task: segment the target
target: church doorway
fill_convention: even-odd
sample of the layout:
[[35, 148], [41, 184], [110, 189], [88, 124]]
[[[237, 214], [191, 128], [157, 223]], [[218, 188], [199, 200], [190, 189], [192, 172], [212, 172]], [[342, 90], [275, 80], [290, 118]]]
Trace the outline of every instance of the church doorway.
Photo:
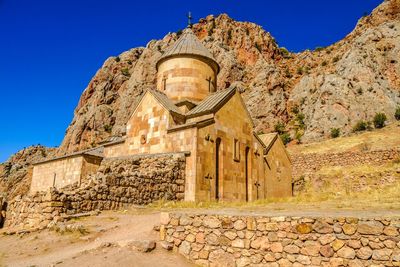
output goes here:
[[245, 152], [245, 180], [246, 198], [246, 202], [249, 201], [249, 154], [250, 148], [248, 147], [246, 147]]
[[215, 199], [218, 200], [219, 200], [219, 190], [220, 180], [219, 182], [221, 169], [220, 167], [221, 161], [220, 159], [221, 153], [220, 149], [221, 145], [221, 140], [222, 139], [218, 138], [216, 140], [216, 144], [215, 163], [215, 185]]

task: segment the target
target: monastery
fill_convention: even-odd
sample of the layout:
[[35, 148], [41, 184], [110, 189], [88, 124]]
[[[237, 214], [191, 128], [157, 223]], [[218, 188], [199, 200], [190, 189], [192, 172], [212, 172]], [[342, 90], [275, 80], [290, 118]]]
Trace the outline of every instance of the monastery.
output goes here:
[[179, 152], [186, 154], [184, 201], [222, 200], [227, 201], [252, 201], [269, 197], [286, 197], [292, 195], [291, 161], [282, 142], [276, 133], [258, 135], [253, 132], [254, 124], [239, 91], [232, 89], [217, 90], [217, 77], [220, 67], [212, 55], [197, 38], [189, 26], [179, 38], [161, 57], [156, 64], [157, 72], [157, 85], [155, 90], [148, 90], [143, 93], [126, 125], [126, 134], [121, 137], [111, 137], [98, 147], [36, 163], [33, 168], [31, 192], [44, 191], [52, 187], [60, 189], [71, 184], [79, 184], [91, 174], [96, 173], [103, 159], [146, 154], [175, 153]]

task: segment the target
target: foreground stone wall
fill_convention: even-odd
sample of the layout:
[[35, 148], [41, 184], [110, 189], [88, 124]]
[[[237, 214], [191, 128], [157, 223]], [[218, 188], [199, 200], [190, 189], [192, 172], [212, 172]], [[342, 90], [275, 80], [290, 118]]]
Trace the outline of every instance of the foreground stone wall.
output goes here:
[[400, 218], [326, 218], [284, 217], [220, 215], [161, 213], [161, 220], [160, 235], [162, 240], [173, 244], [175, 250], [197, 264], [203, 266], [303, 266], [307, 265], [318, 266], [400, 266]]
[[293, 179], [296, 180], [302, 176], [307, 175], [311, 175], [319, 170], [323, 167], [330, 166], [352, 166], [365, 164], [380, 165], [393, 161], [400, 158], [400, 147], [388, 150], [360, 151], [352, 152], [330, 153], [320, 153], [298, 154], [291, 155], [293, 172]]
[[7, 213], [6, 226], [17, 226], [23, 228], [45, 227], [52, 221], [62, 220], [62, 216], [91, 211], [117, 209], [134, 204], [143, 205], [159, 200], [182, 200], [184, 196], [185, 172], [185, 154], [165, 154], [108, 159], [103, 160], [97, 173], [81, 186], [70, 185], [59, 190], [52, 188], [46, 192], [38, 192], [23, 198], [16, 198], [10, 202]]

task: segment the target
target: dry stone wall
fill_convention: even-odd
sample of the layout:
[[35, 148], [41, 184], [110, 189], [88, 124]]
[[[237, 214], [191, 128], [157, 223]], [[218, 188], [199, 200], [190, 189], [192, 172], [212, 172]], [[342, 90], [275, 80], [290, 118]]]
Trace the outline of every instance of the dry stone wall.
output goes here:
[[173, 246], [175, 250], [200, 266], [327, 266], [400, 266], [400, 218], [352, 218], [348, 217], [334, 218], [288, 217], [274, 217], [264, 216], [191, 214], [161, 213], [160, 238]]
[[52, 188], [46, 192], [40, 192], [22, 198], [18, 197], [10, 201], [6, 220], [6, 226], [17, 226], [23, 228], [42, 228], [47, 226], [50, 222], [62, 220], [63, 216], [92, 211], [117, 209], [134, 204], [145, 205], [158, 200], [182, 200], [184, 196], [185, 172], [185, 155], [180, 153], [165, 154], [106, 159], [102, 161], [100, 168], [96, 174], [79, 187], [73, 185], [57, 190]]
[[291, 155], [293, 175], [294, 181], [305, 175], [311, 175], [323, 167], [330, 166], [351, 166], [364, 164], [381, 165], [395, 160], [400, 158], [400, 147], [388, 150], [361, 151], [353, 152], [329, 153], [320, 153], [298, 154]]

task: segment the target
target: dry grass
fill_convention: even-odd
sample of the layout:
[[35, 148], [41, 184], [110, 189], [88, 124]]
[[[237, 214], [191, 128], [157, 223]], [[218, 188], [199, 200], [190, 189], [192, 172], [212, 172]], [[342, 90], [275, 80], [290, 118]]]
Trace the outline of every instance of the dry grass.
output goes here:
[[347, 151], [355, 151], [376, 150], [400, 147], [400, 122], [395, 122], [381, 129], [376, 129], [372, 131], [368, 131], [347, 136], [314, 143], [292, 146], [288, 148], [289, 152], [295, 154], [302, 153], [300, 154], [317, 153], [335, 153]]
[[171, 201], [167, 202], [163, 201], [155, 202], [147, 207], [151, 210], [158, 210], [201, 209], [213, 209], [215, 210], [227, 208], [234, 208], [240, 210], [255, 210], [259, 209], [276, 210], [282, 210], [291, 209], [295, 210], [304, 207], [322, 210], [326, 208], [343, 209], [341, 208], [352, 209], [393, 209], [400, 210], [400, 182], [380, 189], [368, 190], [361, 192], [338, 192], [326, 190], [322, 191], [318, 191], [309, 190], [301, 195], [287, 198], [274, 199], [274, 198], [259, 200], [252, 202], [177, 202]]

